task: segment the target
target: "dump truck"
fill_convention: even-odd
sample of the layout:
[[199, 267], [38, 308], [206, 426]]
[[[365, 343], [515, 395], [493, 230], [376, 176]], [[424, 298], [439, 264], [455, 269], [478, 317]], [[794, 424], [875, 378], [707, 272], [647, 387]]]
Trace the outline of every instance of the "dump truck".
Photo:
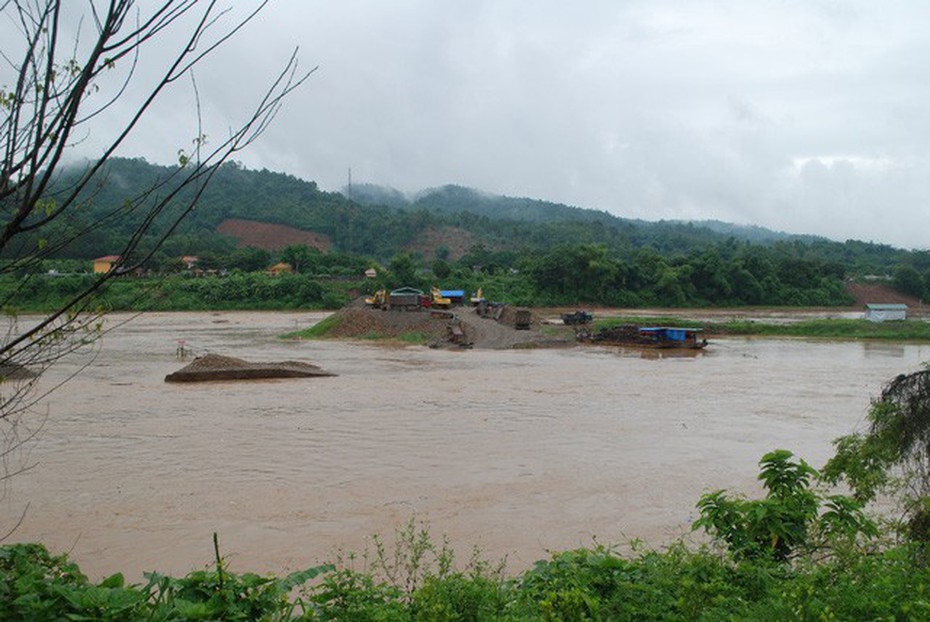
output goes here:
[[423, 296], [423, 291], [410, 287], [403, 287], [391, 291], [389, 296], [388, 303], [389, 308], [393, 310], [400, 310], [417, 311], [422, 308], [421, 300]]
[[589, 312], [580, 310], [572, 313], [562, 314], [561, 319], [565, 325], [583, 325], [590, 324], [593, 320], [593, 315]]

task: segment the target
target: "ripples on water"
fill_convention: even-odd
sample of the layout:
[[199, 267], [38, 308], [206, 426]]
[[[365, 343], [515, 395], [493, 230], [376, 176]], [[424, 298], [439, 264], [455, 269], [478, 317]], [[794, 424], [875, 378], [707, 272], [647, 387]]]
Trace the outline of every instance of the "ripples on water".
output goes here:
[[[153, 314], [138, 318], [107, 337], [96, 362], [47, 401], [48, 422], [31, 455], [39, 466], [14, 480], [0, 507], [0, 525], [11, 524], [29, 501], [27, 520], [15, 536], [21, 540], [41, 540], [55, 550], [68, 550], [90, 575], [155, 570], [180, 574], [210, 562], [213, 530], [238, 571], [280, 572], [329, 560], [338, 548], [359, 550], [373, 533], [388, 534], [415, 514], [467, 553], [477, 543], [493, 560], [508, 554], [513, 569], [523, 568], [553, 549], [638, 538], [659, 544], [687, 531], [697, 499], [705, 489], [724, 487], [753, 492], [758, 458], [767, 451], [784, 446], [818, 466], [831, 454], [830, 440], [853, 429], [884, 382], [895, 375], [916, 370], [930, 354], [927, 346], [754, 339], [713, 340], [710, 349], [696, 356], [667, 356], [589, 347], [552, 350], [452, 352], [329, 342], [286, 342], [275, 336], [321, 319], [319, 314], [224, 314]], [[332, 378], [169, 385], [162, 378], [182, 365], [174, 357], [179, 338], [197, 353], [209, 351], [259, 361], [306, 360], [340, 375]], [[57, 367], [45, 380], [63, 377], [78, 361]]]

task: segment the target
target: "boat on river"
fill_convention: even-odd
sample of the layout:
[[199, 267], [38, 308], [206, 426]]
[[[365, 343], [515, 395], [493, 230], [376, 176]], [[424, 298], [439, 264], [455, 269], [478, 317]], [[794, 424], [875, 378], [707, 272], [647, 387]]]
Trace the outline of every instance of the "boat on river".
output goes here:
[[599, 332], [579, 331], [575, 334], [580, 342], [600, 345], [619, 346], [652, 349], [704, 349], [708, 344], [701, 328], [686, 328], [657, 326], [643, 327], [630, 324], [617, 326], [602, 328]]

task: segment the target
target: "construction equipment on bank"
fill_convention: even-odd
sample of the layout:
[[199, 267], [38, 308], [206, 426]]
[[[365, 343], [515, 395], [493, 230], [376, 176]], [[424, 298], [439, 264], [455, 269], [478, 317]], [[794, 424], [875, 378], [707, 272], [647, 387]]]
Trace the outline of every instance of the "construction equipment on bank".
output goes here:
[[437, 287], [433, 287], [431, 291], [432, 295], [432, 307], [437, 308], [444, 308], [446, 309], [451, 307], [452, 301], [448, 298], [443, 296], [441, 290]]
[[461, 320], [453, 319], [449, 324], [447, 328], [448, 332], [448, 338], [450, 342], [461, 347], [471, 347], [472, 343], [468, 337], [465, 330], [465, 326]]
[[387, 291], [384, 289], [380, 289], [371, 296], [365, 298], [365, 304], [371, 307], [378, 308], [383, 308], [387, 302]]
[[593, 315], [587, 311], [580, 310], [572, 313], [562, 314], [561, 317], [564, 325], [583, 325], [590, 324], [593, 320]]
[[481, 300], [476, 307], [476, 312], [480, 317], [497, 321], [499, 321], [503, 313], [505, 307], [504, 303], [490, 302], [486, 300]]
[[412, 287], [403, 287], [391, 291], [388, 300], [388, 308], [392, 310], [419, 311], [424, 305], [422, 304], [424, 296], [422, 291]]

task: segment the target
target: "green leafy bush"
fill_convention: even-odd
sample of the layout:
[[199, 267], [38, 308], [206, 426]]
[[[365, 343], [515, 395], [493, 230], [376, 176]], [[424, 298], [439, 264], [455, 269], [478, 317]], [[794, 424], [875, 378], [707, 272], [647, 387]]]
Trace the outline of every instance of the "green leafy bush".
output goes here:
[[291, 590], [332, 569], [332, 566], [321, 566], [290, 574], [282, 579], [251, 574], [237, 575], [226, 571], [221, 560], [214, 569], [193, 572], [179, 579], [155, 573], [147, 574], [148, 583], [143, 586], [125, 584], [122, 574], [115, 574], [96, 584], [89, 581], [65, 555], [53, 556], [39, 544], [17, 544], [0, 547], [0, 620], [29, 622], [49, 620], [97, 621], [168, 620], [228, 620], [297, 619], [311, 615], [304, 602], [291, 600]]
[[874, 537], [878, 534], [876, 525], [863, 514], [861, 502], [839, 495], [823, 497], [811, 489], [812, 480], [818, 473], [804, 461], [792, 461], [793, 454], [786, 450], [776, 450], [765, 455], [760, 461], [761, 471], [759, 477], [768, 493], [764, 499], [751, 500], [727, 496], [723, 490], [705, 494], [697, 504], [701, 517], [694, 523], [694, 528], [701, 528], [725, 544], [736, 558], [752, 558], [767, 557], [780, 562], [787, 561], [796, 551], [808, 552], [820, 545], [823, 538], [854, 540], [859, 536]]
[[65, 555], [53, 556], [40, 544], [18, 544], [0, 547], [0, 619], [8, 621], [60, 620], [111, 620], [140, 619], [148, 597], [144, 592], [125, 585], [122, 575], [116, 574], [95, 585]]

